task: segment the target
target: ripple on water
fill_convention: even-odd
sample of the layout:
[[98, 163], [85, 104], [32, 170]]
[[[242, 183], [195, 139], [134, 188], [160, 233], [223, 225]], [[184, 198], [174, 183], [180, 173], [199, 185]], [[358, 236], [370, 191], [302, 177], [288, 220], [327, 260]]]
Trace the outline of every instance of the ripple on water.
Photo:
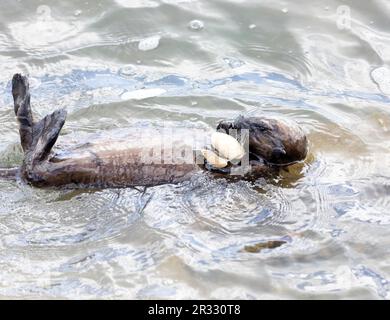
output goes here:
[[51, 15], [51, 9], [47, 6], [40, 6], [37, 10], [37, 16], [35, 21], [29, 22], [16, 22], [11, 26], [12, 34], [15, 40], [21, 44], [23, 44], [27, 47], [34, 47], [45, 46], [56, 42], [60, 42], [64, 39], [76, 35], [79, 29], [76, 24], [68, 23], [64, 21], [55, 20]]
[[183, 200], [188, 212], [189, 212], [202, 223], [208, 224], [223, 233], [248, 232], [249, 227], [264, 223], [268, 219], [272, 219], [276, 208], [272, 206], [268, 198], [254, 190], [249, 183], [243, 182], [232, 183], [222, 180], [210, 180], [206, 178], [196, 182], [185, 194]]
[[[118, 190], [72, 191], [37, 190], [19, 183], [0, 180], [0, 296], [26, 298], [46, 297], [199, 298], [389, 298], [389, 182], [389, 84], [389, 71], [385, 62], [388, 39], [386, 13], [372, 5], [350, 4], [357, 17], [372, 14], [376, 24], [354, 20], [351, 30], [338, 30], [332, 5], [327, 12], [305, 2], [305, 13], [296, 18], [298, 9], [276, 2], [259, 3], [244, 1], [191, 1], [117, 0], [109, 9], [94, 5], [81, 5], [68, 0], [65, 10], [49, 10], [45, 6], [26, 11], [22, 18], [11, 13], [21, 5], [14, 1], [0, 26], [0, 45], [2, 69], [0, 95], [0, 165], [15, 166], [21, 163], [22, 157], [12, 106], [9, 80], [16, 69], [30, 72], [36, 117], [51, 112], [55, 106], [68, 108], [69, 117], [63, 134], [76, 141], [83, 132], [105, 132], [118, 126], [128, 128], [141, 119], [145, 128], [153, 122], [176, 121], [186, 128], [195, 121], [205, 127], [214, 127], [221, 118], [234, 118], [238, 113], [263, 114], [282, 114], [300, 121], [308, 134], [311, 146], [308, 159], [277, 177], [252, 184], [243, 181], [232, 183], [200, 177], [180, 185], [160, 186], [139, 191], [131, 189]], [[284, 242], [281, 246], [260, 250], [268, 240]]]
[[[18, 217], [17, 225], [13, 225], [14, 233], [8, 236], [4, 241], [8, 246], [64, 246], [81, 243], [98, 241], [119, 235], [121, 230], [131, 225], [140, 217], [137, 212], [139, 204], [138, 191], [130, 189], [126, 191], [126, 196], [121, 196], [119, 191], [110, 190], [91, 192], [83, 192], [77, 191], [69, 193], [59, 192], [39, 192], [29, 189], [24, 196], [36, 198], [32, 201], [21, 201], [22, 195], [14, 201], [14, 212]], [[43, 207], [43, 209], [35, 211], [35, 207]], [[31, 211], [36, 213], [31, 215]]]
[[59, 17], [53, 13], [50, 7], [45, 5], [40, 5], [37, 9], [35, 17], [27, 21], [19, 22], [13, 22], [9, 27], [11, 31], [10, 35], [12, 36], [11, 44], [30, 55], [37, 56], [57, 54], [94, 44], [99, 43], [100, 39], [97, 34], [90, 32], [84, 32], [85, 23], [78, 20], [76, 15], [69, 18]]

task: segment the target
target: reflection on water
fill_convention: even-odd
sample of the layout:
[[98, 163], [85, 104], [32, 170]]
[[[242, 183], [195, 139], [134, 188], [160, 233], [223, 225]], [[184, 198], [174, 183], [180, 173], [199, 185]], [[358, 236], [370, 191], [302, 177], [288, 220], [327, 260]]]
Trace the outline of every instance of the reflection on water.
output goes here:
[[390, 126], [389, 3], [381, 0], [368, 3], [361, 1], [257, 1], [103, 0], [96, 2], [59, 1], [55, 4], [38, 1], [4, 1], [0, 15], [0, 165], [10, 167], [18, 165], [22, 158], [10, 95], [10, 79], [15, 72], [30, 73], [35, 112], [39, 118], [56, 108], [66, 107], [70, 115], [62, 135], [75, 140], [84, 134], [167, 121], [174, 121], [183, 125], [214, 126], [218, 120], [242, 114], [282, 115], [294, 119], [302, 125], [310, 140], [310, 154], [305, 162], [291, 167], [272, 179], [234, 183], [197, 176], [183, 184], [161, 186], [145, 189], [55, 191], [34, 189], [19, 182], [0, 181], [0, 297], [133, 298], [372, 298], [390, 299], [389, 273], [390, 177]]

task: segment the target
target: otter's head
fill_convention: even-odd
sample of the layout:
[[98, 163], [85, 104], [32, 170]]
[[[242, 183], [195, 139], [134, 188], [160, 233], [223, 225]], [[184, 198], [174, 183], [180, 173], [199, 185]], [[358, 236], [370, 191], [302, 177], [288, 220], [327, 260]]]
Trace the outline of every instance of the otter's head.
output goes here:
[[260, 158], [270, 164], [284, 166], [305, 159], [307, 152], [307, 139], [304, 133], [296, 123], [276, 119], [261, 117], [245, 117], [241, 116], [232, 121], [222, 121], [217, 125], [217, 130], [224, 131], [229, 134], [229, 130], [237, 130], [238, 134], [242, 130], [248, 130], [249, 134], [249, 147], [250, 157], [255, 160]]

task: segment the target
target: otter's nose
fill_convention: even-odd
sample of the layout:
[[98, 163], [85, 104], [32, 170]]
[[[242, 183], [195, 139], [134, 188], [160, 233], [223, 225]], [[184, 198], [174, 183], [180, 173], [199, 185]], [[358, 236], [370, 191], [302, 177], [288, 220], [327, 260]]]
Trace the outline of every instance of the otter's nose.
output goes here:
[[271, 158], [271, 162], [278, 163], [282, 162], [281, 160], [285, 158], [286, 154], [286, 151], [282, 148], [274, 148], [272, 151]]

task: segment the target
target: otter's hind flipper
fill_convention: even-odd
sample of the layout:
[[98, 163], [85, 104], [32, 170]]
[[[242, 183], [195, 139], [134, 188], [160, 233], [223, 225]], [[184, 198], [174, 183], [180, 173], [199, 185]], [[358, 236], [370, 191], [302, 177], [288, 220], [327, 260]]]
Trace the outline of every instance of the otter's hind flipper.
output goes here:
[[14, 100], [14, 108], [19, 124], [19, 129], [22, 147], [26, 156], [25, 162], [32, 164], [46, 160], [59, 135], [60, 132], [65, 122], [67, 113], [65, 109], [60, 109], [45, 117], [37, 123], [34, 122], [30, 102], [29, 83], [27, 77], [23, 76], [19, 74], [15, 74], [12, 80], [12, 92]]
[[33, 135], [34, 137], [33, 142], [32, 157], [34, 161], [42, 161], [46, 160], [49, 155], [51, 150], [55, 143], [65, 122], [67, 114], [66, 109], [60, 109], [45, 117], [39, 122], [34, 126]]
[[19, 123], [19, 129], [21, 140], [21, 144], [24, 152], [28, 151], [32, 145], [33, 137], [33, 127], [34, 125], [30, 102], [29, 84], [27, 78], [19, 74], [15, 74], [12, 80], [12, 93], [14, 101], [14, 109], [17, 119]]

